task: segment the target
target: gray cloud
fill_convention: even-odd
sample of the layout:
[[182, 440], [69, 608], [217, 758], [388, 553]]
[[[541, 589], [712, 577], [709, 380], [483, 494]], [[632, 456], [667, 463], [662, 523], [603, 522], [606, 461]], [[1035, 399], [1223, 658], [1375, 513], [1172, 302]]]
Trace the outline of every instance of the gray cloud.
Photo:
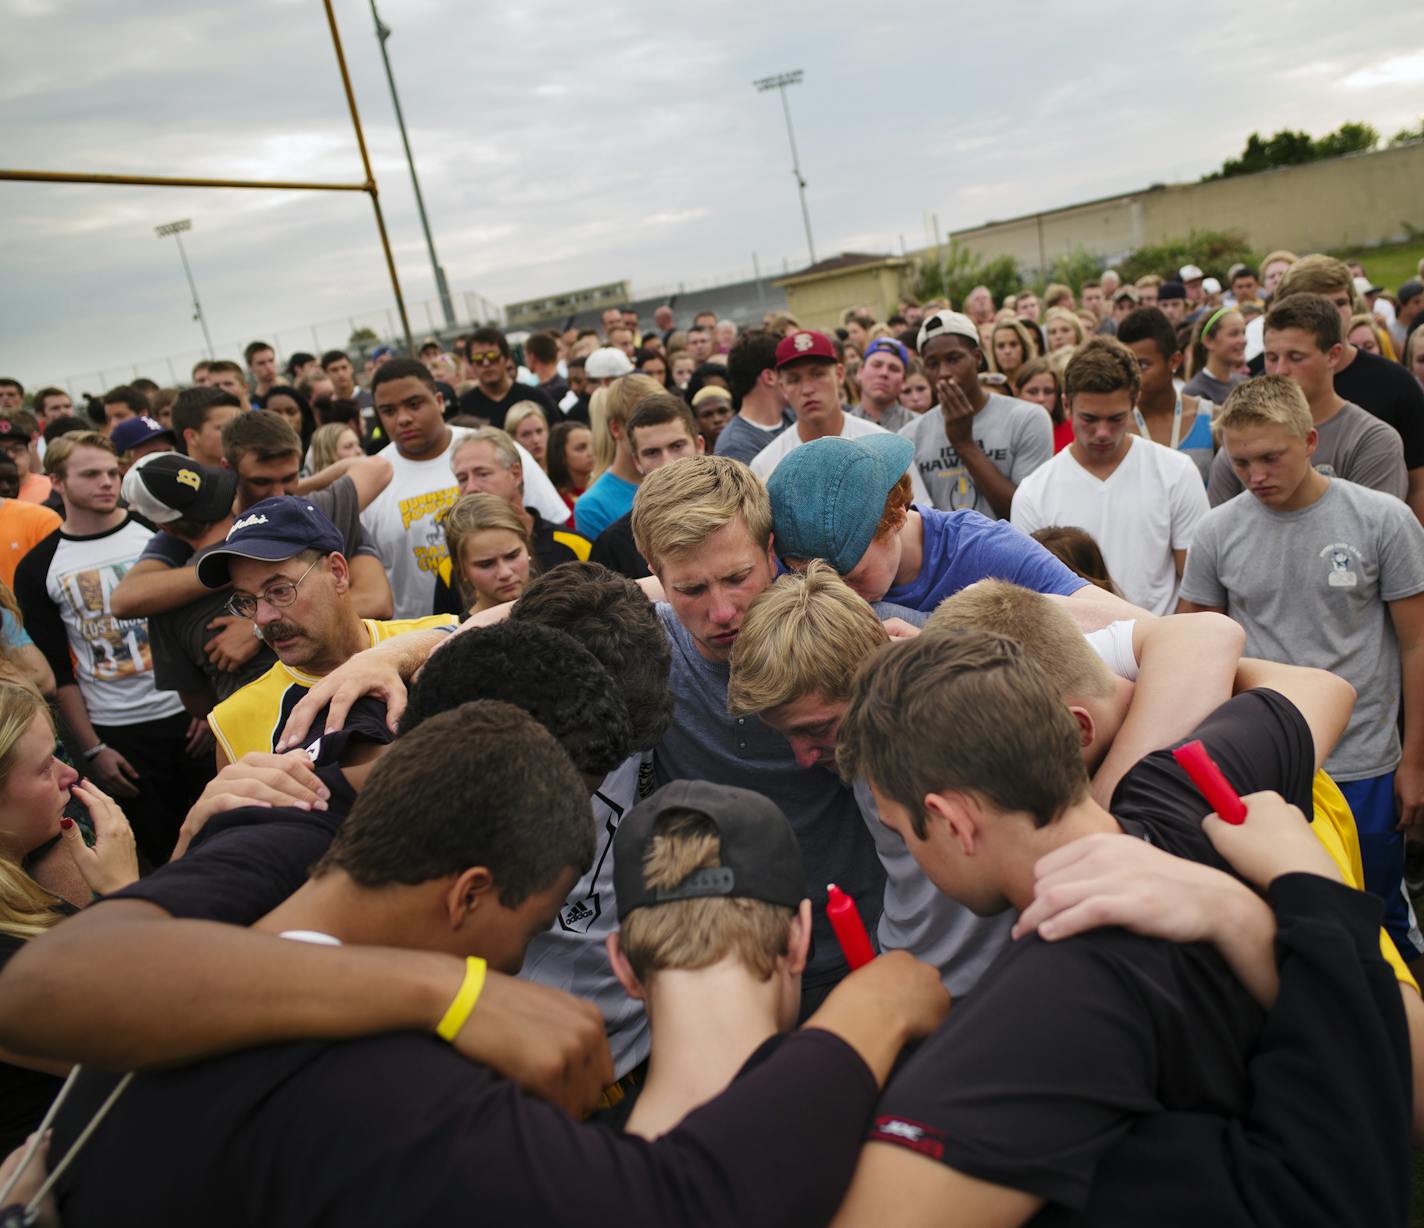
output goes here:
[[[612, 0], [592, 14], [548, 0], [476, 8], [449, 0], [385, 0], [382, 12], [436, 238], [453, 287], [499, 303], [626, 276], [641, 288], [749, 275], [753, 251], [768, 274], [804, 260], [804, 243], [779, 103], [750, 89], [753, 78], [799, 66], [808, 76], [790, 94], [819, 252], [922, 244], [927, 210], [949, 229], [1200, 173], [1238, 151], [1248, 132], [1290, 126], [1320, 132], [1357, 117], [1389, 131], [1416, 118], [1424, 12], [1406, 0], [1381, 0], [1366, 22], [1341, 21], [1337, 4], [1297, 0], [1286, 23], [1221, 0], [1203, 0], [1186, 10], [1102, 2], [943, 10], [926, 23], [921, 9], [795, 3], [773, 8], [740, 0], [676, 11]], [[181, 369], [201, 350], [176, 253], [151, 227], [180, 216], [195, 219], [187, 246], [220, 351], [274, 332], [283, 350], [341, 343], [352, 318], [384, 328], [390, 297], [368, 204], [362, 196], [0, 184], [6, 242], [0, 250], [0, 368], [30, 383], [82, 376], [90, 390], [140, 369], [166, 381], [165, 354]], [[312, 0], [81, 2], [0, 0], [7, 41], [0, 81], [9, 166], [354, 181], [360, 170], [321, 10]], [[365, 0], [338, 0], [338, 16], [415, 330], [423, 331], [433, 284]]]

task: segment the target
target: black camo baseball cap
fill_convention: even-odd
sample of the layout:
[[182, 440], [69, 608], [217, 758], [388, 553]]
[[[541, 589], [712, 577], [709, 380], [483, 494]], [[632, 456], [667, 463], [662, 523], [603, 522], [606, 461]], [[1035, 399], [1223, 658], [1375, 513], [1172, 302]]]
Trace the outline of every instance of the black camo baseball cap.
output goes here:
[[[614, 882], [619, 922], [635, 909], [695, 898], [747, 898], [795, 909], [807, 895], [801, 852], [793, 829], [781, 809], [758, 792], [704, 781], [684, 780], [670, 782], [633, 808], [621, 823], [614, 839]], [[659, 818], [674, 812], [692, 812], [705, 816], [716, 826], [720, 840], [720, 866], [698, 869], [674, 887], [649, 888], [644, 878], [644, 863]]]

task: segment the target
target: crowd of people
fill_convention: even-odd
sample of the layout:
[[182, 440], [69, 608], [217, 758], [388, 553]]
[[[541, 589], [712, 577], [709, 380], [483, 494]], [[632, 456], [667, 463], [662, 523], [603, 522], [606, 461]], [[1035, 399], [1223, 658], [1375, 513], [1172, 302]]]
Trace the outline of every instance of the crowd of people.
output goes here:
[[[494, 326], [396, 351], [279, 355], [256, 340], [238, 361], [200, 362], [183, 390], [138, 380], [81, 403], [0, 378], [0, 1149], [0, 1206], [30, 1206], [71, 1225], [413, 1223], [471, 1213], [502, 1223], [977, 1225], [1036, 1223], [1405, 1224], [1413, 1145], [1424, 1142], [1424, 942], [1410, 896], [1410, 837], [1424, 817], [1424, 283], [1386, 291], [1335, 258], [1275, 251], [1259, 264], [1026, 290], [848, 310], [833, 329], [774, 314], [752, 327], [664, 304], [651, 319], [611, 306], [597, 326], [510, 337]], [[1171, 751], [1198, 741], [1246, 806], [1244, 824], [1217, 815]], [[842, 942], [847, 897], [876, 958]]]

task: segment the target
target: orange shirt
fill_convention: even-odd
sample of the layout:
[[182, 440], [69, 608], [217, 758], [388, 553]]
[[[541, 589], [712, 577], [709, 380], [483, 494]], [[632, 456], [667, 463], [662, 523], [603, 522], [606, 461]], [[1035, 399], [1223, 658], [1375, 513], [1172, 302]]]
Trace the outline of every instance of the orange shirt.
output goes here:
[[15, 571], [21, 558], [38, 543], [60, 527], [61, 518], [48, 507], [15, 499], [0, 499], [0, 577], [8, 587], [13, 587]]

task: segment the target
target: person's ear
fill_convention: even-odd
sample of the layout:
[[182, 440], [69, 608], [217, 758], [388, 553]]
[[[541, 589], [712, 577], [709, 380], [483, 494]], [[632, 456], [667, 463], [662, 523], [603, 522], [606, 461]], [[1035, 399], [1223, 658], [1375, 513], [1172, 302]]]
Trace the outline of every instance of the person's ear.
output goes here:
[[1183, 361], [1183, 353], [1179, 350], [1171, 354], [1168, 360], [1170, 372], [1175, 376], [1180, 369]]
[[634, 973], [630, 963], [621, 949], [620, 936], [618, 932], [608, 933], [605, 939], [605, 945], [609, 963], [615, 977], [629, 997], [638, 1000], [647, 1000], [644, 988]]
[[977, 359], [977, 371], [981, 373], [986, 372], [990, 369], [986, 356], [981, 347], [976, 347]]
[[1086, 749], [1093, 745], [1096, 734], [1096, 728], [1093, 716], [1085, 707], [1069, 704], [1069, 713], [1074, 719], [1079, 731], [1080, 747]]
[[804, 973], [809, 957], [812, 928], [812, 907], [810, 899], [802, 899], [794, 915], [789, 928], [786, 970], [790, 976], [799, 976]]
[[923, 803], [927, 825], [926, 843], [948, 840], [957, 844], [964, 856], [973, 856], [979, 833], [979, 816], [977, 810], [970, 805], [967, 796], [959, 792], [927, 793]]
[[338, 552], [333, 552], [328, 557], [328, 567], [335, 582], [338, 593], [344, 593], [350, 589], [350, 577], [349, 564], [343, 555]]
[[1343, 355], [1344, 347], [1342, 343], [1334, 343], [1327, 352], [1327, 364], [1332, 372], [1338, 371], [1340, 362]]
[[477, 866], [468, 868], [455, 877], [446, 890], [444, 897], [444, 906], [449, 926], [453, 930], [473, 922], [480, 907], [491, 899], [495, 886], [493, 876], [486, 867]]
[[1313, 457], [1318, 445], [1318, 432], [1313, 426], [1305, 438], [1306, 453], [1307, 457]]
[[705, 437], [698, 433], [694, 439], [695, 455], [702, 455], [705, 453], [706, 443]]

